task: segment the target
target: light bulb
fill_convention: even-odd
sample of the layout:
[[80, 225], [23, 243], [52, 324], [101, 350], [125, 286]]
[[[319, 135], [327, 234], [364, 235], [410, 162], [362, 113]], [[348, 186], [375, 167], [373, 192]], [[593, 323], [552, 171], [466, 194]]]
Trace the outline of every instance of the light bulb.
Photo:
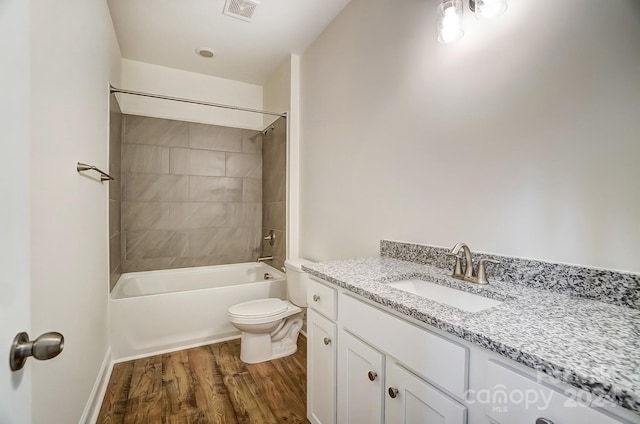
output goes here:
[[444, 2], [438, 6], [438, 40], [442, 43], [451, 43], [461, 38], [464, 33], [462, 29], [462, 0], [451, 0]]

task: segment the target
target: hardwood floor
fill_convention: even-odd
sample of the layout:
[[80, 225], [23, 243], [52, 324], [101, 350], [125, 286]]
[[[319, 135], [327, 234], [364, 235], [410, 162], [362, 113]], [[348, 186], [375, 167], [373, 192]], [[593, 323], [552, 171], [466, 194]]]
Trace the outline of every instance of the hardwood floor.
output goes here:
[[97, 422], [101, 424], [136, 423], [187, 424], [231, 423], [308, 423], [306, 416], [306, 338], [300, 334], [298, 341], [298, 351], [293, 355], [264, 363], [249, 365], [240, 361], [240, 339], [236, 340], [119, 363], [114, 366]]

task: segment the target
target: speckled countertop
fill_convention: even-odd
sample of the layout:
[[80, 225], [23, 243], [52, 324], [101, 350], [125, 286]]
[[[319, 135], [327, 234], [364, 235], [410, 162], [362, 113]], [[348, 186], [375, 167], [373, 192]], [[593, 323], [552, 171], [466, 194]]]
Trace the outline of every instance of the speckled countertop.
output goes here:
[[[453, 279], [449, 270], [383, 256], [371, 258], [343, 260], [305, 265], [303, 269], [315, 276], [406, 315], [554, 377], [640, 414], [640, 310], [527, 286], [494, 280], [487, 286], [479, 286]], [[385, 283], [410, 278], [419, 278], [504, 301], [500, 305], [475, 313], [466, 312], [389, 286]]]

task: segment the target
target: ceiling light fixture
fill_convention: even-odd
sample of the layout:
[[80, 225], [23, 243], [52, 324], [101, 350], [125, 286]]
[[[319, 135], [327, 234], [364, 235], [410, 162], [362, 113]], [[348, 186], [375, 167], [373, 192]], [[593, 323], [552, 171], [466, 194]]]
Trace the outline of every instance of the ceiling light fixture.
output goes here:
[[[438, 6], [437, 21], [438, 41], [442, 43], [451, 43], [458, 40], [463, 36], [464, 32], [462, 28], [463, 6], [463, 0], [443, 0]], [[488, 20], [496, 18], [503, 14], [507, 9], [507, 0], [469, 0], [469, 8], [479, 20]]]
[[210, 48], [206, 47], [200, 47], [195, 49], [196, 53], [196, 54], [204, 58], [212, 58], [215, 56], [215, 52]]

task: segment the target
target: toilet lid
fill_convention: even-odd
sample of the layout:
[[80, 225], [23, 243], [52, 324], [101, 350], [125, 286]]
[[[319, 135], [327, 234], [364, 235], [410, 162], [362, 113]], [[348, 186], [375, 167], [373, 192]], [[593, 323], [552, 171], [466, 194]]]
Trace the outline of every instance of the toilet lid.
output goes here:
[[245, 302], [232, 306], [229, 310], [230, 315], [247, 317], [252, 316], [256, 317], [261, 316], [270, 316], [279, 314], [287, 310], [287, 303], [278, 298], [269, 298], [267, 299], [262, 299]]

